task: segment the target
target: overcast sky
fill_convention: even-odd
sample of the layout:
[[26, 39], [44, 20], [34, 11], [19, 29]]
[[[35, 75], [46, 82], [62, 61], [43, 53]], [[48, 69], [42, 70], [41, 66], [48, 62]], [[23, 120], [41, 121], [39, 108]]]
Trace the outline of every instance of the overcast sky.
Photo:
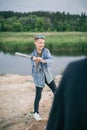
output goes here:
[[55, 11], [63, 12], [67, 13], [68, 12], [71, 14], [81, 14], [83, 12], [84, 14], [84, 11], [87, 15], [87, 0], [0, 0], [0, 11], [8, 11], [21, 12], [25, 12], [40, 11], [48, 11], [57, 12]]

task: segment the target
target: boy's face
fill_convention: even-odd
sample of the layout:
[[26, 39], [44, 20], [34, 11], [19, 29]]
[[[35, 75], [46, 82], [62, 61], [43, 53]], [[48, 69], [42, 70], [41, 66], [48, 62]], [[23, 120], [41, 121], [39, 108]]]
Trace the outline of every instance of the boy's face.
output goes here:
[[36, 39], [34, 43], [38, 51], [42, 51], [43, 47], [44, 49], [45, 43], [45, 39], [37, 39], [37, 41]]

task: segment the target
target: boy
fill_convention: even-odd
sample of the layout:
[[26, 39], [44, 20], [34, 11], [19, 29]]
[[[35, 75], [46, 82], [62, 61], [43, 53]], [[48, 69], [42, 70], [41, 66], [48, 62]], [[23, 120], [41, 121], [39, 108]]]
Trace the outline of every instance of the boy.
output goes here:
[[39, 114], [39, 103], [41, 98], [41, 94], [44, 86], [45, 86], [45, 82], [47, 84], [52, 91], [54, 95], [56, 88], [56, 86], [51, 73], [50, 72], [49, 67], [50, 69], [50, 64], [52, 63], [53, 57], [51, 55], [50, 51], [48, 49], [44, 48], [45, 44], [45, 36], [43, 35], [36, 35], [34, 38], [35, 49], [34, 50], [31, 55], [32, 59], [31, 57], [32, 63], [32, 76], [33, 76], [36, 88], [36, 94], [34, 104], [34, 119], [38, 120], [37, 121], [41, 120], [41, 118]]

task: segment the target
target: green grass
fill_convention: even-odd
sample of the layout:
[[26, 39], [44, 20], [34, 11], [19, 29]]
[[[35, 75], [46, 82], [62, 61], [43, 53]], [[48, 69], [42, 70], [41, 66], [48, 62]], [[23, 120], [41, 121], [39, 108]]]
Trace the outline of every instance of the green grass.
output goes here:
[[[83, 54], [87, 55], [87, 32], [45, 32], [41, 34], [44, 34], [46, 37], [46, 46], [53, 54], [57, 54], [56, 55], [69, 53], [70, 54], [74, 54], [78, 52], [82, 54]], [[16, 52], [16, 51], [29, 53], [30, 52], [33, 50], [34, 46], [33, 41], [34, 43], [34, 35], [39, 33], [22, 32], [0, 32], [0, 51], [2, 51], [12, 53]]]

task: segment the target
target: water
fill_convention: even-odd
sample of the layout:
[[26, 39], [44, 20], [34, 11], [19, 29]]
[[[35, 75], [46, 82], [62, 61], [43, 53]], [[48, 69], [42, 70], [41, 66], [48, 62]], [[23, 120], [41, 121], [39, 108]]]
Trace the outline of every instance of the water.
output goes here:
[[[2, 51], [0, 54], [0, 75], [3, 74], [16, 74], [27, 75], [31, 75], [32, 73], [31, 63], [30, 59], [22, 57], [9, 54], [4, 54]], [[73, 61], [78, 60], [84, 58], [84, 56], [72, 57], [74, 56], [54, 56], [54, 60], [55, 59], [51, 69], [52, 69], [53, 76], [56, 76], [57, 74], [61, 74], [69, 63]]]

